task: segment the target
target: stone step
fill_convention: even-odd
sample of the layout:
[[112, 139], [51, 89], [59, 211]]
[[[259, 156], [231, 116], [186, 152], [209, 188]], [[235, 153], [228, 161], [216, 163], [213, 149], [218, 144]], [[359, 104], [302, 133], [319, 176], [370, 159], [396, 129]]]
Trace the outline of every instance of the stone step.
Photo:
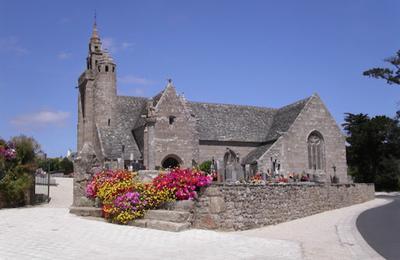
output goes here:
[[157, 210], [148, 210], [145, 215], [144, 218], [145, 219], [158, 220], [162, 221], [180, 223], [186, 222], [190, 219], [191, 213], [185, 211], [181, 211], [163, 210], [159, 209]]
[[144, 228], [146, 228], [147, 224], [147, 220], [143, 219], [138, 219], [128, 222], [128, 225], [133, 226]]
[[70, 207], [69, 210], [70, 213], [73, 214], [80, 216], [101, 217], [102, 217], [102, 210], [101, 208], [89, 207]]
[[168, 210], [185, 211], [189, 211], [187, 212], [193, 211], [195, 205], [193, 200], [184, 200], [180, 201], [177, 201], [165, 203], [163, 206], [163, 208]]
[[166, 231], [175, 232], [179, 232], [188, 229], [192, 225], [188, 222], [178, 223], [173, 222], [156, 220], [152, 219], [137, 219], [139, 220], [132, 221], [128, 224], [130, 225], [139, 227], [148, 228]]

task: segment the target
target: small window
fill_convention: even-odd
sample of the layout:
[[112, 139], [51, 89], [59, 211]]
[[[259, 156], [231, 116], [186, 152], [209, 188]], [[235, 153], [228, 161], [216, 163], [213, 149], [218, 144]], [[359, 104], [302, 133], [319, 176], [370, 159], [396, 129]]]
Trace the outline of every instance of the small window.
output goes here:
[[101, 66], [98, 66], [98, 70], [100, 73], [101, 69]]
[[105, 71], [108, 72], [108, 66], [105, 66]]
[[169, 124], [171, 125], [175, 122], [175, 118], [177, 117], [174, 116], [169, 116]]
[[113, 65], [112, 70], [112, 72], [115, 72], [115, 67]]
[[108, 126], [110, 126], [111, 119], [108, 119]]
[[95, 65], [99, 64], [98, 63], [98, 60], [95, 60]]
[[95, 49], [97, 52], [99, 47], [97, 45], [96, 47], [95, 45]]
[[125, 151], [125, 145], [122, 145], [122, 153], [126, 152]]

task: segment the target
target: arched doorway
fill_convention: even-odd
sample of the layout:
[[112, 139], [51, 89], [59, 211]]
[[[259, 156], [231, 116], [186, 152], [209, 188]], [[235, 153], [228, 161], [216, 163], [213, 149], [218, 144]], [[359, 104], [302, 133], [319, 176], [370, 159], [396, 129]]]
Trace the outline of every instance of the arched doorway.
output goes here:
[[223, 158], [224, 176], [224, 181], [229, 182], [233, 182], [235, 181], [244, 179], [244, 173], [239, 161], [239, 154], [235, 153], [232, 149], [227, 148]]
[[173, 168], [179, 167], [182, 163], [182, 161], [178, 156], [174, 155], [168, 155], [162, 160], [162, 164], [161, 164], [164, 169]]

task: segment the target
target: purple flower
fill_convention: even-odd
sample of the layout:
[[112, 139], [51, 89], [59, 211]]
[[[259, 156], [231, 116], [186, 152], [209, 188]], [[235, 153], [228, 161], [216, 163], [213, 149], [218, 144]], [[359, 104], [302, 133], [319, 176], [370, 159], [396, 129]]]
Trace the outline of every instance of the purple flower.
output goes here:
[[129, 210], [128, 209], [132, 210], [136, 210], [137, 203], [138, 205], [140, 201], [140, 198], [139, 200], [140, 194], [137, 192], [128, 192], [124, 194], [117, 197], [114, 201], [114, 205], [118, 208], [125, 210]]

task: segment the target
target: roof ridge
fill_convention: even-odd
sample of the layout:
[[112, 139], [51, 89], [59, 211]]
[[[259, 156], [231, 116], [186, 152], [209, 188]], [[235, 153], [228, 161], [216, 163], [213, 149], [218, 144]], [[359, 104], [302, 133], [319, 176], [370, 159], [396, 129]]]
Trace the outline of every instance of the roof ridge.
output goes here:
[[277, 110], [280, 108], [263, 107], [262, 106], [248, 105], [236, 104], [220, 103], [204, 102], [198, 101], [187, 101], [190, 103], [198, 104], [215, 105], [233, 106], [240, 107], [256, 108], [265, 110], [266, 109], [273, 110]]
[[144, 99], [148, 100], [149, 98], [148, 97], [134, 96], [121, 95], [117, 95], [117, 98], [121, 97], [122, 98], [133, 98]]
[[287, 108], [301, 104], [302, 102], [306, 102], [312, 98], [313, 96], [314, 95], [307, 97], [296, 101], [290, 104], [283, 106], [279, 108], [278, 109], [278, 110], [282, 109]]

